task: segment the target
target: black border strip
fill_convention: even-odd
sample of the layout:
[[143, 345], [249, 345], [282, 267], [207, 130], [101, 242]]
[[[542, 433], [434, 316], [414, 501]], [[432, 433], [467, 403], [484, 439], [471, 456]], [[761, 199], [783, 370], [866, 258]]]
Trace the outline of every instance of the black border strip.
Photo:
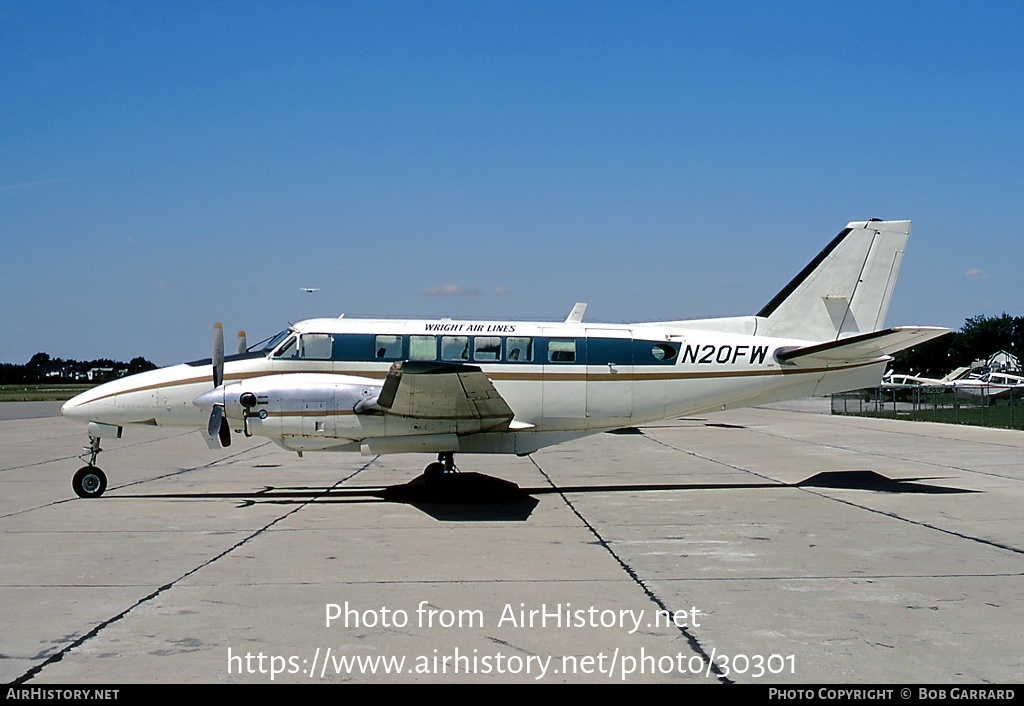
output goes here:
[[840, 244], [854, 229], [846, 228], [841, 232], [809, 263], [769, 302], [755, 315], [759, 317], [769, 317], [793, 292]]
[[889, 328], [818, 344], [776, 353], [776, 357], [779, 361], [786, 362], [793, 359], [812, 355], [826, 351], [836, 349], [874, 339], [885, 337], [897, 331], [897, 329]]

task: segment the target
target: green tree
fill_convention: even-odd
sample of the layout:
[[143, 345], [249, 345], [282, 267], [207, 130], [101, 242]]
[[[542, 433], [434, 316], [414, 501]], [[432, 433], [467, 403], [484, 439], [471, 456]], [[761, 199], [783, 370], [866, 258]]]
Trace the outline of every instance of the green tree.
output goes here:
[[957, 353], [961, 365], [969, 365], [975, 360], [984, 359], [1001, 350], [1013, 351], [1014, 318], [1004, 312], [1001, 316], [995, 317], [976, 316], [968, 319], [961, 329], [957, 342], [959, 346]]
[[32, 357], [26, 365], [26, 367], [32, 370], [36, 370], [41, 366], [51, 362], [51, 357], [46, 352], [39, 352], [32, 356]]
[[958, 367], [971, 365], [974, 361], [986, 359], [998, 351], [1005, 350], [1019, 357], [1024, 351], [1024, 317], [1012, 317], [1004, 312], [1001, 316], [989, 317], [981, 315], [967, 319], [959, 332], [953, 333], [899, 353], [894, 356], [893, 368], [898, 371], [930, 377], [942, 377]]
[[156, 369], [157, 366], [143, 357], [139, 356], [134, 358], [128, 363], [127, 372], [129, 375], [150, 370]]

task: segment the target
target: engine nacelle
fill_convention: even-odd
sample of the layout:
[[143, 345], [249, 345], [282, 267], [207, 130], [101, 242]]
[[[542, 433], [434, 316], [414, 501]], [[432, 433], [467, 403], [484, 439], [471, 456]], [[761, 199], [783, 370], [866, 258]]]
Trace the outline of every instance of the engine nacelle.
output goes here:
[[337, 431], [339, 417], [358, 414], [373, 414], [376, 409], [375, 401], [382, 389], [379, 381], [351, 376], [303, 373], [268, 375], [225, 384], [196, 398], [192, 404], [209, 413], [217, 405], [222, 406], [224, 415], [233, 428], [265, 436], [334, 436]]

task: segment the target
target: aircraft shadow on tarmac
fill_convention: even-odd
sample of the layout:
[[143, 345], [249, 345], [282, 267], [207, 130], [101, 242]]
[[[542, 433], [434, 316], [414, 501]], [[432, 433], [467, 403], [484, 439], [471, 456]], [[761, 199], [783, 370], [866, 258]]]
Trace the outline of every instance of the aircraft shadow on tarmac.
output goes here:
[[648, 484], [577, 486], [522, 488], [512, 482], [477, 473], [454, 473], [431, 479], [421, 475], [407, 483], [392, 486], [345, 488], [310, 487], [266, 487], [260, 491], [239, 493], [213, 493], [108, 495], [107, 498], [208, 500], [213, 499], [239, 500], [242, 507], [264, 504], [334, 503], [338, 504], [393, 503], [408, 504], [441, 521], [526, 521], [539, 501], [536, 496], [551, 494], [758, 489], [812, 488], [856, 490], [889, 493], [932, 494], [972, 493], [976, 491], [931, 485], [920, 482], [931, 478], [891, 479], [873, 471], [855, 470], [822, 472], [797, 483], [764, 482], [747, 483]]

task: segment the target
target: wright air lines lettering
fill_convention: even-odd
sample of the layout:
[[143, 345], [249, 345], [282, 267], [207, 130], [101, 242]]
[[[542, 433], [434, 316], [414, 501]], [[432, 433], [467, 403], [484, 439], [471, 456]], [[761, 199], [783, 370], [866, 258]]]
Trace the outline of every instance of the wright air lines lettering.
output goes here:
[[423, 329], [427, 332], [464, 333], [515, 333], [515, 325], [511, 324], [474, 324], [452, 323], [425, 323]]

